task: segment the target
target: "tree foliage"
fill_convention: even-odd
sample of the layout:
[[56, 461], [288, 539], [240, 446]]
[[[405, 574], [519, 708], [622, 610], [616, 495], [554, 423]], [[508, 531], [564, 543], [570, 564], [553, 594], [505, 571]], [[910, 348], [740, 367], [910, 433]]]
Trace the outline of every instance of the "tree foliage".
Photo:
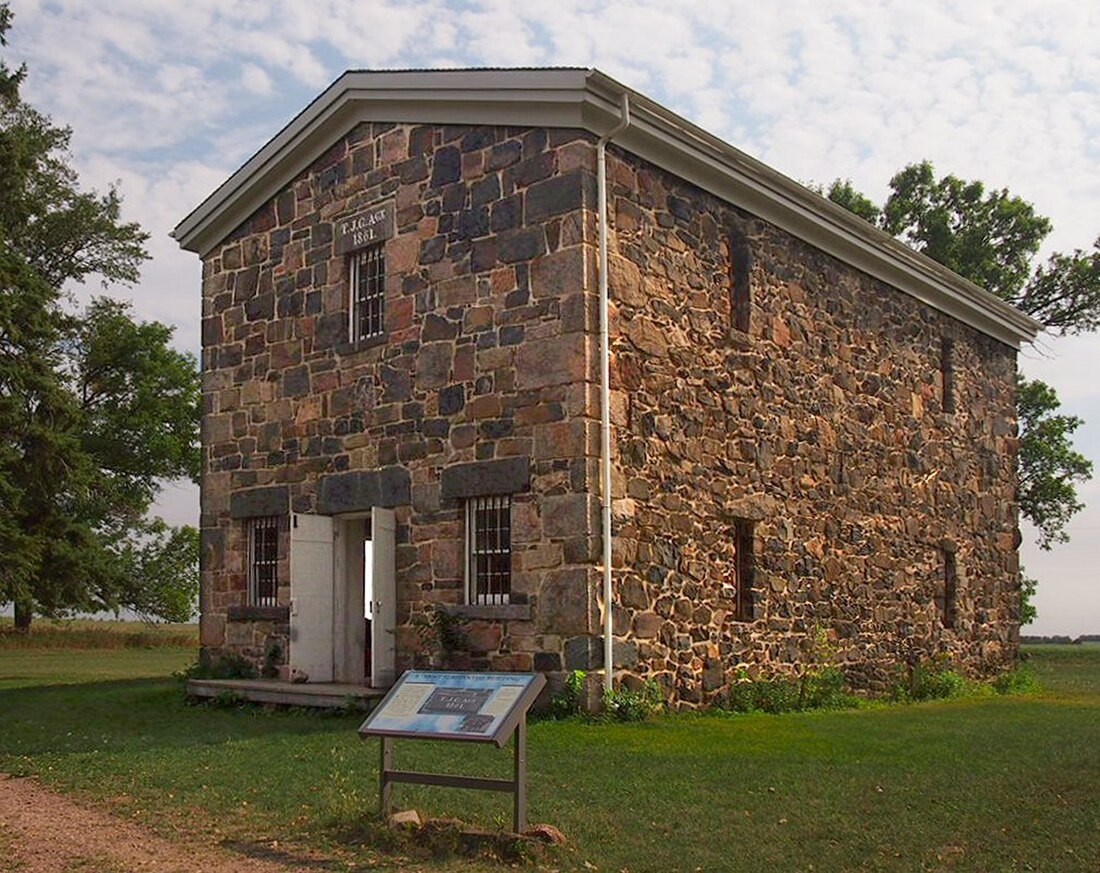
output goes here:
[[[846, 180], [836, 180], [824, 195], [902, 240], [1057, 331], [1074, 335], [1100, 327], [1100, 238], [1092, 254], [1077, 250], [1072, 255], [1054, 254], [1045, 265], [1034, 266], [1035, 258], [1052, 227], [1048, 219], [1036, 213], [1032, 205], [1003, 189], [988, 191], [980, 181], [964, 181], [950, 174], [937, 179], [933, 165], [926, 160], [903, 168], [890, 181], [891, 192], [881, 211]], [[1018, 380], [1017, 409], [1020, 432], [1019, 467], [1019, 497], [1021, 514], [1038, 529], [1038, 543], [1043, 550], [1069, 539], [1066, 529], [1071, 517], [1082, 508], [1074, 486], [1091, 478], [1092, 464], [1073, 448], [1071, 435], [1082, 423], [1078, 417], [1060, 414], [1056, 392], [1042, 381]]]
[[[170, 348], [171, 327], [134, 320], [127, 305], [107, 298], [95, 298], [82, 311], [74, 312], [65, 285], [96, 276], [102, 281], [134, 282], [145, 255], [143, 230], [121, 220], [119, 194], [83, 192], [68, 161], [69, 132], [20, 100], [19, 87], [26, 75], [25, 67], [13, 71], [0, 60], [0, 557], [0, 604], [15, 602], [17, 625], [28, 625], [31, 614], [56, 615], [68, 611], [128, 607], [150, 616], [186, 619], [197, 587], [197, 546], [192, 528], [174, 529], [146, 515], [165, 477], [197, 476], [200, 388], [194, 358]], [[5, 45], [11, 14], [7, 4], [0, 4], [0, 45]]]
[[841, 180], [837, 178], [830, 186], [826, 192], [818, 187], [817, 192], [822, 194], [833, 202], [842, 206], [872, 224], [878, 224], [883, 211], [867, 197], [855, 189], [850, 179]]
[[1028, 381], [1020, 379], [1017, 390], [1017, 406], [1020, 431], [1019, 454], [1019, 499], [1021, 508], [1039, 531], [1039, 546], [1049, 550], [1052, 544], [1067, 541], [1069, 537], [1065, 530], [1070, 518], [1085, 505], [1078, 500], [1074, 485], [1089, 480], [1092, 470], [1092, 463], [1072, 447], [1071, 435], [1083, 422], [1076, 416], [1057, 414], [1060, 406], [1055, 390], [1041, 381]]
[[1071, 254], [1053, 254], [1045, 264], [1035, 265], [1035, 258], [1053, 226], [1047, 218], [1037, 214], [1031, 204], [1003, 189], [988, 191], [981, 181], [965, 181], [949, 174], [937, 179], [933, 164], [924, 160], [901, 169], [890, 181], [891, 193], [881, 210], [847, 180], [835, 180], [824, 195], [1042, 322], [1048, 329], [1070, 335], [1100, 328], [1100, 237], [1095, 241], [1092, 252], [1078, 249]]
[[1019, 292], [1030, 276], [1030, 263], [1052, 226], [1046, 218], [1036, 215], [1031, 205], [1003, 190], [987, 192], [980, 181], [963, 181], [952, 175], [936, 179], [932, 164], [926, 161], [905, 167], [890, 180], [892, 192], [882, 210], [881, 227], [913, 247], [1005, 300], [1018, 304]]

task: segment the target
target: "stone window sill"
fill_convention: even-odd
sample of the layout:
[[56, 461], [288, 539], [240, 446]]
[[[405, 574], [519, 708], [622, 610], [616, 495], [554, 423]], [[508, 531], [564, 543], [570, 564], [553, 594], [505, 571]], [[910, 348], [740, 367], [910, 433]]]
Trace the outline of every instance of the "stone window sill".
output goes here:
[[345, 341], [336, 345], [336, 352], [341, 355], [349, 355], [386, 344], [389, 337], [387, 330], [380, 335], [356, 341]]
[[231, 622], [265, 621], [284, 622], [289, 621], [289, 607], [283, 606], [229, 606], [227, 612], [227, 620]]
[[531, 616], [530, 604], [524, 603], [517, 604], [501, 604], [497, 605], [467, 604], [460, 605], [450, 604], [439, 606], [440, 611], [452, 616], [474, 620], [530, 620]]
[[752, 348], [752, 340], [751, 335], [734, 327], [728, 327], [726, 333], [726, 343], [737, 351], [746, 351]]

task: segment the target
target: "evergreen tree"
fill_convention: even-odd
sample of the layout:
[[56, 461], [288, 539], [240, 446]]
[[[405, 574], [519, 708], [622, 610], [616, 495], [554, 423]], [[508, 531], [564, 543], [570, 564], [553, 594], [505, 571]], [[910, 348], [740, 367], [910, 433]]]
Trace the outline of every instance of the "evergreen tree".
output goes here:
[[[105, 282], [136, 282], [147, 236], [136, 224], [121, 221], [121, 200], [114, 189], [103, 195], [81, 191], [67, 151], [71, 133], [22, 101], [19, 90], [27, 69], [12, 70], [0, 59], [0, 559], [0, 603], [14, 603], [17, 627], [29, 627], [32, 616], [129, 606], [147, 615], [179, 620], [189, 617], [197, 583], [197, 546], [192, 528], [173, 529], [146, 516], [164, 478], [198, 475], [199, 387], [194, 358], [170, 349], [171, 328], [133, 320], [127, 305], [105, 298], [94, 299], [82, 312], [72, 312], [65, 287], [94, 276]], [[0, 3], [0, 45], [4, 47], [12, 16], [7, 3]]]

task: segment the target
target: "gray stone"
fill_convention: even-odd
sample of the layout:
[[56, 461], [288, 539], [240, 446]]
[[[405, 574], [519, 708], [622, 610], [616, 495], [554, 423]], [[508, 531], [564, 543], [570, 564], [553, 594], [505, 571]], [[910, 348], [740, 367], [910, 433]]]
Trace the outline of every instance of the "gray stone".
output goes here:
[[522, 146], [518, 141], [510, 140], [494, 146], [490, 152], [486, 164], [486, 169], [490, 171], [498, 170], [512, 165], [519, 161], [522, 153]]
[[314, 348], [327, 348], [346, 341], [348, 337], [348, 318], [345, 312], [323, 314], [317, 320], [314, 333]]
[[425, 240], [421, 244], [418, 259], [418, 263], [422, 265], [427, 265], [439, 262], [443, 257], [446, 251], [446, 245], [447, 241], [446, 237], [442, 235], [438, 235]]
[[438, 399], [439, 414], [443, 416], [450, 416], [460, 411], [465, 406], [465, 386], [460, 384], [445, 387], [439, 390]]
[[564, 635], [585, 633], [591, 630], [595, 611], [593, 602], [588, 569], [583, 566], [552, 571], [547, 573], [539, 589], [537, 605], [536, 624], [540, 630]]
[[555, 672], [562, 670], [562, 658], [560, 654], [555, 652], [535, 652], [533, 660], [533, 667], [536, 672]]
[[283, 394], [287, 397], [302, 397], [309, 394], [310, 386], [309, 370], [307, 366], [300, 366], [283, 372]]
[[212, 569], [220, 567], [224, 558], [225, 531], [219, 528], [203, 528], [200, 533], [200, 571], [208, 568]]
[[[571, 638], [563, 645], [565, 670], [602, 670], [604, 665], [604, 639], [599, 636], [586, 635]], [[614, 639], [612, 653], [615, 668], [632, 669], [638, 665], [638, 647], [633, 641]], [[536, 655], [536, 669], [540, 669], [538, 665], [538, 655]]]
[[525, 195], [525, 215], [528, 222], [539, 221], [574, 210], [582, 209], [595, 201], [595, 182], [589, 174], [578, 171], [566, 175], [556, 176], [530, 186]]
[[263, 320], [270, 320], [274, 315], [275, 304], [273, 291], [255, 296], [246, 302], [245, 307], [246, 320], [250, 321]]
[[529, 260], [546, 252], [545, 234], [540, 226], [521, 229], [501, 234], [498, 239], [497, 254], [500, 261], [504, 263], [512, 263]]
[[421, 346], [416, 363], [416, 382], [418, 389], [439, 387], [445, 384], [449, 376], [452, 362], [453, 350], [452, 344], [447, 342], [435, 342]]
[[477, 208], [499, 199], [501, 195], [500, 183], [497, 175], [492, 175], [471, 184], [471, 206]]
[[521, 493], [529, 490], [530, 478], [530, 460], [525, 455], [509, 458], [482, 461], [455, 465], [444, 468], [441, 479], [441, 491], [443, 499], [457, 499], [471, 497]]
[[597, 637], [587, 636], [572, 637], [566, 641], [564, 647], [565, 670], [589, 670], [597, 668], [597, 662], [602, 668], [602, 641]]
[[223, 341], [222, 332], [222, 321], [220, 317], [215, 316], [202, 319], [202, 345], [205, 347], [212, 347], [217, 345]]
[[387, 366], [382, 366], [379, 371], [383, 389], [382, 403], [406, 401], [411, 397], [412, 385], [411, 376], [407, 369], [400, 369]]
[[289, 488], [284, 485], [276, 485], [237, 491], [230, 495], [230, 516], [234, 518], [241, 518], [280, 515], [288, 513], [289, 507]]
[[434, 158], [430, 186], [436, 188], [458, 181], [461, 177], [461, 154], [458, 148], [451, 146], [447, 146], [436, 151]]
[[319, 514], [331, 514], [367, 510], [375, 506], [390, 508], [411, 504], [411, 483], [409, 472], [403, 467], [392, 466], [370, 471], [355, 471], [325, 476], [320, 480], [317, 507]]
[[490, 219], [488, 207], [483, 206], [475, 209], [465, 210], [459, 214], [457, 231], [460, 239], [474, 239], [488, 235], [490, 231]]

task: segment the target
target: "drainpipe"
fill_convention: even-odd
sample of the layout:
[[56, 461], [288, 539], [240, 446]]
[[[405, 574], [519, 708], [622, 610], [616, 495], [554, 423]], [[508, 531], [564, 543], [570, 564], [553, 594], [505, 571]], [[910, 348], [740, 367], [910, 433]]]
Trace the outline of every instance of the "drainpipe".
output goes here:
[[629, 96], [624, 92], [621, 96], [621, 120], [597, 141], [598, 223], [598, 265], [600, 336], [600, 352], [602, 515], [604, 628], [604, 689], [609, 692], [613, 687], [612, 553], [611, 453], [610, 449], [609, 330], [607, 189], [606, 174], [606, 144], [630, 125]]

